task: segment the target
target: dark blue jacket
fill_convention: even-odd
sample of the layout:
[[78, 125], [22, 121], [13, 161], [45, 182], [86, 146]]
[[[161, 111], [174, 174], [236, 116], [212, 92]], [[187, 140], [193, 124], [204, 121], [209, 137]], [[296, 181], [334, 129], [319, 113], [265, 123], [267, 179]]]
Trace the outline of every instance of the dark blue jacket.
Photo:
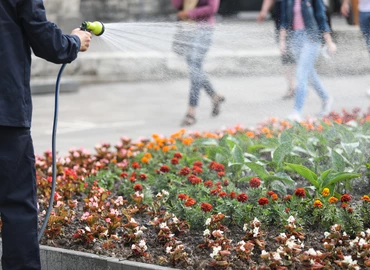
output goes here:
[[[318, 40], [322, 37], [322, 33], [331, 32], [327, 19], [326, 12], [326, 8], [322, 0], [301, 0], [302, 14], [306, 30], [309, 36], [314, 39]], [[290, 32], [293, 28], [293, 16], [294, 0], [282, 0], [281, 7], [281, 29], [285, 29]]]
[[30, 89], [31, 48], [35, 55], [54, 63], [68, 63], [76, 59], [80, 46], [80, 41], [77, 36], [63, 35], [61, 31], [57, 26], [46, 19], [45, 10], [42, 0], [0, 0], [0, 91], [0, 126], [31, 127], [32, 105]]

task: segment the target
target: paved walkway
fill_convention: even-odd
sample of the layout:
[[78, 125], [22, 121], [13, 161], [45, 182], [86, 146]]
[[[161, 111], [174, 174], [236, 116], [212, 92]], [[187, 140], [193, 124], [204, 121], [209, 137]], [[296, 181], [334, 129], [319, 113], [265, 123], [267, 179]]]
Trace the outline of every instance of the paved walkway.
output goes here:
[[[185, 113], [188, 94], [188, 80], [182, 80], [135, 83], [124, 83], [83, 86], [78, 94], [65, 94], [60, 96], [60, 113], [57, 145], [60, 153], [64, 154], [72, 147], [85, 147], [92, 150], [95, 144], [103, 142], [116, 143], [122, 135], [135, 139], [141, 136], [149, 137], [154, 133], [169, 135], [178, 130], [180, 122]], [[202, 92], [198, 114], [198, 123], [188, 130], [210, 131], [241, 124], [248, 127], [252, 127], [272, 116], [283, 118], [292, 111], [293, 101], [282, 101], [281, 97], [286, 88], [284, 79], [280, 77], [228, 77], [224, 78], [211, 78], [217, 90], [226, 97], [227, 101], [223, 107], [221, 115], [217, 118], [211, 118], [211, 103], [207, 96]], [[323, 83], [335, 100], [333, 109], [339, 112], [342, 108], [351, 109], [356, 106], [365, 109], [369, 106], [370, 100], [366, 95], [366, 90], [370, 85], [370, 77], [364, 76], [357, 77], [323, 78]], [[33, 131], [36, 153], [41, 153], [45, 150], [51, 148], [51, 136], [53, 109], [53, 95], [34, 97], [34, 114]], [[321, 103], [314, 91], [310, 89], [304, 111], [306, 116], [313, 115], [320, 110]]]

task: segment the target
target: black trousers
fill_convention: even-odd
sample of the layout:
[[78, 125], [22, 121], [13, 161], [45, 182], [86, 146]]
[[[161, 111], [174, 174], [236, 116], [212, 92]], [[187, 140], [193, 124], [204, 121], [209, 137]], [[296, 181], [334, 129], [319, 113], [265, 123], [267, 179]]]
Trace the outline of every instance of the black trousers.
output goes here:
[[1, 233], [2, 235], [3, 248], [2, 265], [3, 270], [16, 270], [41, 269], [40, 260], [39, 244], [37, 238], [38, 234], [37, 221], [38, 213], [36, 195], [36, 182], [35, 159], [31, 134], [29, 128], [22, 128], [6, 127], [0, 126], [0, 205], [1, 219], [3, 224]]

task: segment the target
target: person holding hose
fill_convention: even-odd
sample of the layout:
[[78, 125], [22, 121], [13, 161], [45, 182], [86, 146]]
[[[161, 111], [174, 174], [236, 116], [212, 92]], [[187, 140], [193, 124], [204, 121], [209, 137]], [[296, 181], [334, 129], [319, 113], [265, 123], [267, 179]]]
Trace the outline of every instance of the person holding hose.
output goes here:
[[187, 113], [181, 124], [183, 126], [189, 126], [195, 124], [196, 122], [195, 112], [198, 105], [200, 91], [203, 87], [210, 97], [213, 105], [212, 112], [212, 116], [217, 116], [220, 112], [220, 104], [225, 101], [224, 97], [217, 94], [214, 89], [206, 73], [203, 69], [203, 61], [211, 45], [215, 22], [215, 15], [219, 8], [220, 0], [171, 0], [173, 7], [179, 10], [177, 14], [178, 18], [183, 21], [195, 24], [190, 26], [191, 30], [185, 31], [176, 37], [175, 38], [175, 43], [177, 42], [180, 47], [183, 46], [182, 56], [186, 57], [189, 70], [191, 83], [190, 90], [190, 98]]
[[38, 212], [36, 196], [36, 179], [34, 150], [30, 131], [32, 114], [32, 104], [30, 86], [31, 48], [35, 55], [53, 63], [69, 63], [76, 59], [79, 51], [86, 51], [90, 45], [91, 34], [79, 29], [73, 30], [71, 35], [64, 35], [56, 25], [46, 19], [45, 9], [42, 0], [0, 0], [0, 58], [3, 63], [0, 67], [0, 208], [2, 224], [1, 232], [3, 249], [1, 262], [3, 270], [22, 270], [41, 269], [38, 236]]
[[318, 94], [322, 101], [322, 108], [318, 116], [327, 115], [330, 111], [332, 103], [332, 98], [328, 95], [321, 82], [315, 69], [315, 63], [319, 55], [323, 38], [328, 46], [329, 53], [334, 54], [336, 51], [336, 46], [331, 37], [331, 31], [327, 21], [325, 5], [322, 0], [282, 0], [281, 7], [280, 49], [283, 54], [287, 54], [287, 38], [291, 38], [291, 46], [296, 59], [297, 66], [296, 77], [297, 84], [294, 110], [292, 114], [287, 117], [292, 120], [300, 121], [302, 117], [302, 112], [306, 96], [308, 82], [309, 81]]

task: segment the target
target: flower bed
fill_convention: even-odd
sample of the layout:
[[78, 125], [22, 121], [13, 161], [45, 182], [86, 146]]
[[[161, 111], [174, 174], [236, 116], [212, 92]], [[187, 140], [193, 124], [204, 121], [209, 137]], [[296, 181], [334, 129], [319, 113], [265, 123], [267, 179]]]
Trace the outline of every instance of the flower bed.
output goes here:
[[[273, 119], [252, 131], [238, 127], [215, 133], [200, 133], [188, 134], [183, 130], [167, 138], [154, 134], [152, 139], [133, 142], [127, 138], [121, 138], [121, 142], [113, 147], [108, 144], [98, 145], [94, 156], [84, 150], [71, 150], [68, 156], [58, 159], [57, 191], [54, 208], [42, 244], [185, 269], [361, 269], [370, 266], [370, 223], [369, 172], [370, 116], [355, 110], [351, 113], [333, 114], [322, 121], [309, 121], [298, 124]], [[41, 157], [37, 157], [37, 181], [41, 223], [44, 217], [50, 194], [51, 170], [51, 153], [47, 152]]]

